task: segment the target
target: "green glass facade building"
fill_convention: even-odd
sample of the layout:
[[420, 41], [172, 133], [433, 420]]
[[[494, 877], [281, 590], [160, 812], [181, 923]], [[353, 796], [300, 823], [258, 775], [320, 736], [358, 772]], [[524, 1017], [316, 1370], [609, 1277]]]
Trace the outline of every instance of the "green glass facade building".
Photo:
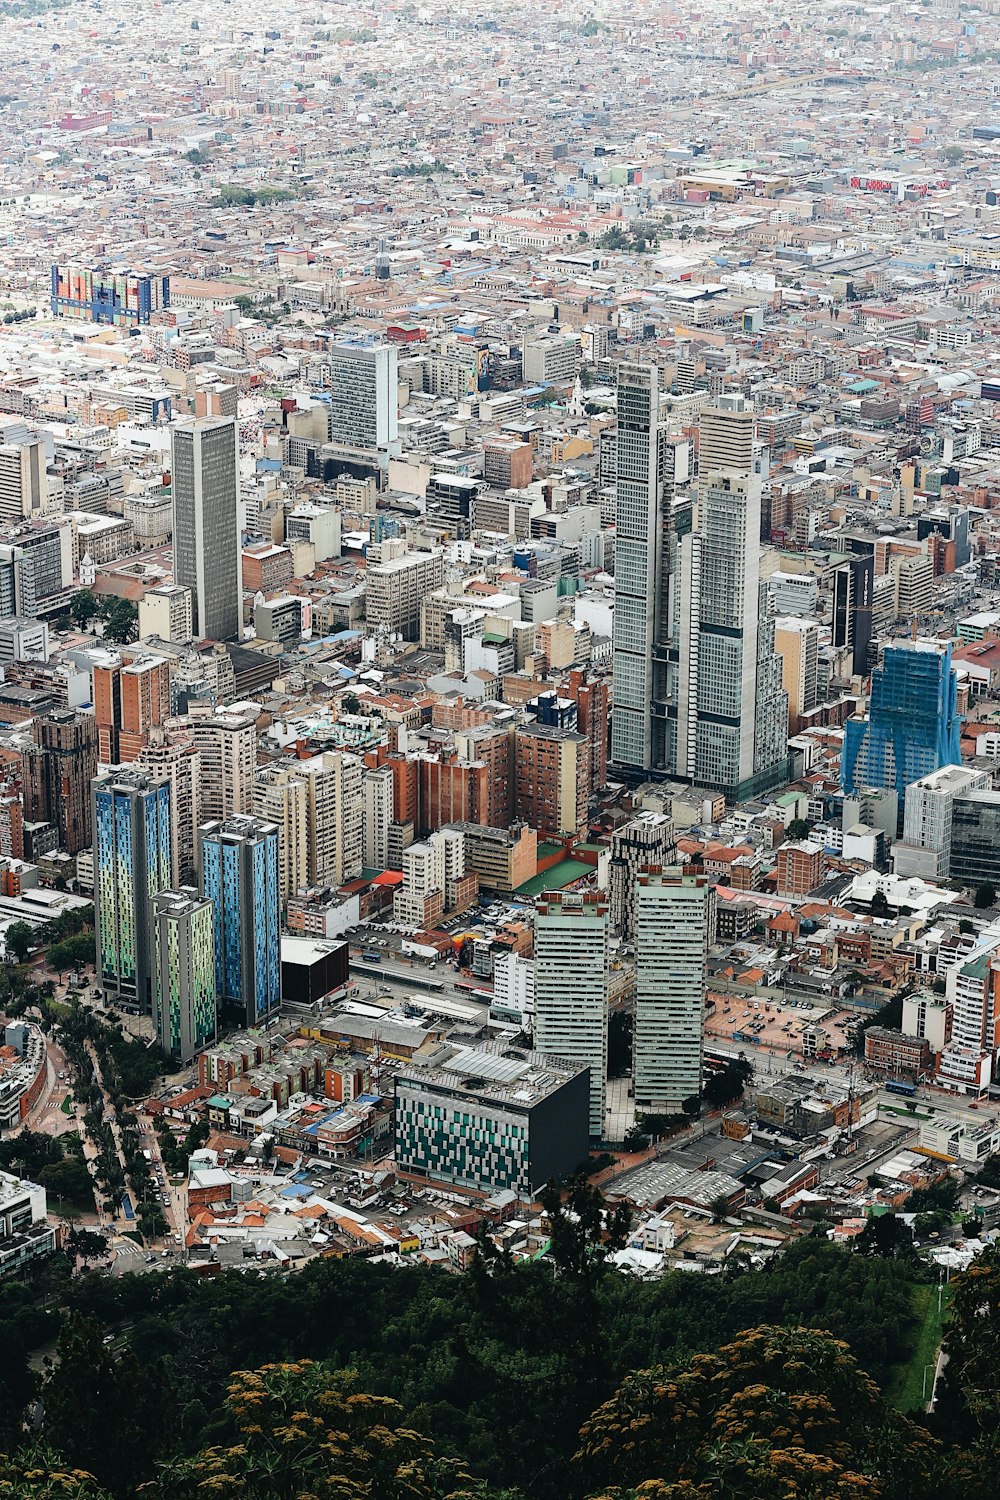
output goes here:
[[217, 1012], [213, 907], [211, 900], [191, 888], [159, 892], [153, 900], [153, 1017], [162, 1051], [184, 1064], [217, 1035]]

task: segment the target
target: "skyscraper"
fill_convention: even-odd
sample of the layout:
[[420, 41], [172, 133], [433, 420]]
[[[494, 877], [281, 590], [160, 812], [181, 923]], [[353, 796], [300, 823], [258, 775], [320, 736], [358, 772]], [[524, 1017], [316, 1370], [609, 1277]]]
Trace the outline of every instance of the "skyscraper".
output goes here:
[[91, 784], [97, 771], [98, 731], [94, 716], [72, 709], [55, 709], [34, 720], [32, 725], [33, 743], [22, 755], [22, 781], [25, 822], [51, 822], [57, 829], [60, 848], [73, 855], [92, 843]]
[[609, 927], [607, 906], [595, 896], [548, 892], [539, 902], [535, 915], [535, 1044], [540, 1051], [575, 1061], [590, 1068], [590, 1135], [596, 1138], [604, 1137], [608, 1039], [608, 995]]
[[[661, 414], [657, 370], [650, 366], [622, 365], [619, 373], [618, 398], [612, 759], [621, 770], [662, 773], [722, 790], [734, 798], [751, 796], [782, 781], [787, 764], [787, 698], [781, 687], [781, 664], [774, 651], [773, 627], [762, 604], [760, 581], [761, 479], [748, 468], [701, 470], [697, 530], [692, 495], [679, 488], [688, 482], [688, 442], [670, 435]], [[736, 409], [714, 413], [703, 435], [708, 454], [752, 463], [753, 415]]]
[[672, 820], [662, 813], [646, 810], [612, 833], [608, 873], [608, 894], [612, 929], [622, 940], [631, 941], [635, 933], [637, 875], [646, 867], [670, 865], [676, 850], [675, 830]]
[[673, 586], [679, 536], [690, 530], [692, 516], [689, 504], [674, 516], [675, 491], [688, 480], [689, 443], [670, 437], [660, 417], [659, 371], [651, 365], [621, 364], [618, 372], [615, 573], [615, 603], [613, 625], [613, 680], [612, 759], [617, 766], [646, 770], [669, 769], [672, 760], [671, 689], [676, 659]]
[[849, 647], [852, 652], [852, 670], [855, 675], [865, 675], [868, 670], [868, 656], [872, 633], [874, 558], [872, 552], [853, 554], [835, 568], [833, 578], [832, 643], [835, 648]]
[[95, 903], [99, 980], [108, 999], [137, 1006], [146, 1014], [152, 1007], [152, 961], [151, 903], [155, 895], [173, 885], [170, 782], [134, 768], [116, 770], [93, 780]]
[[197, 636], [220, 641], [238, 638], [242, 624], [238, 457], [238, 436], [235, 418], [197, 419], [172, 427], [172, 473], [174, 582], [192, 589], [193, 626]]
[[639, 873], [636, 891], [636, 999], [634, 1045], [634, 1084], [636, 1107], [664, 1113], [679, 1113], [684, 1100], [700, 1092], [702, 1077], [705, 966], [707, 947], [709, 884], [705, 877], [684, 876], [678, 868], [661, 872], [647, 871]]
[[253, 791], [253, 810], [256, 817], [276, 824], [279, 830], [279, 864], [282, 906], [309, 883], [309, 847], [308, 789], [305, 778], [296, 772], [295, 765], [278, 763], [262, 767], [256, 774]]
[[201, 757], [188, 730], [186, 721], [178, 720], [169, 726], [150, 729], [149, 741], [136, 762], [154, 777], [170, 780], [172, 813], [171, 826], [172, 862], [175, 882], [185, 886], [196, 880], [198, 829], [203, 821], [201, 797]]
[[153, 897], [152, 908], [153, 950], [153, 1016], [161, 1051], [182, 1063], [188, 1063], [197, 1051], [216, 1036], [217, 1015], [213, 904], [210, 899], [198, 896], [198, 891], [184, 886], [178, 891], [166, 890]]
[[721, 396], [716, 407], [703, 409], [699, 418], [699, 435], [698, 458], [699, 474], [703, 479], [721, 469], [730, 469], [747, 475], [753, 471], [755, 423], [754, 411], [746, 406], [745, 399], [739, 396]]
[[845, 791], [852, 795], [858, 788], [879, 787], [894, 789], [899, 797], [899, 815], [902, 819], [906, 787], [943, 766], [960, 764], [960, 718], [957, 708], [957, 674], [951, 662], [951, 644], [928, 639], [894, 642], [885, 648], [882, 664], [872, 672], [868, 718], [853, 717], [846, 722], [842, 756], [841, 778]]
[[275, 824], [249, 817], [235, 817], [202, 825], [199, 837], [200, 891], [212, 901], [215, 945], [216, 990], [220, 998], [222, 1017], [226, 1025], [257, 1026], [276, 1012], [280, 1002], [280, 918], [279, 831]]
[[329, 437], [333, 444], [354, 449], [375, 450], [388, 456], [398, 449], [397, 351], [393, 345], [361, 344], [344, 342], [331, 345], [328, 354], [330, 369]]

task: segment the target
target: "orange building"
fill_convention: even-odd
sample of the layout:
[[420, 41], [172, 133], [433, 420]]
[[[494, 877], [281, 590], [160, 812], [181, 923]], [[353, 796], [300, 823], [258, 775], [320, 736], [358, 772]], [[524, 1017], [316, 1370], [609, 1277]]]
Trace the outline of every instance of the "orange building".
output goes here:
[[581, 669], [572, 669], [563, 692], [577, 704], [577, 729], [587, 737], [590, 745], [590, 791], [600, 791], [607, 783], [609, 707], [610, 703], [609, 685], [606, 679], [588, 679], [588, 673]]
[[98, 729], [99, 757], [103, 764], [122, 764], [134, 761], [148, 745], [150, 729], [164, 724], [170, 713], [169, 668], [165, 659], [152, 658], [123, 665], [119, 662], [95, 667], [93, 671], [94, 710]]

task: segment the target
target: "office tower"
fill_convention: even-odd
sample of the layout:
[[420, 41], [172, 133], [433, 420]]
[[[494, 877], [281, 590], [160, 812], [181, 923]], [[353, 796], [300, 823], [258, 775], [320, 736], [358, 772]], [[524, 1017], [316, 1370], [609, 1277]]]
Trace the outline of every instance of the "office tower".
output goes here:
[[988, 771], [978, 771], [950, 764], [916, 780], [906, 788], [902, 839], [895, 842], [892, 849], [893, 870], [900, 877], [918, 876], [932, 880], [949, 877], [952, 851], [952, 828], [955, 803], [958, 798], [969, 798], [990, 788], [993, 782]]
[[90, 846], [92, 840], [91, 785], [97, 770], [98, 733], [93, 715], [70, 709], [54, 709], [34, 720], [32, 726], [33, 743], [22, 755], [21, 763], [25, 822], [50, 822], [57, 830], [60, 848], [73, 855]]
[[612, 759], [617, 766], [647, 770], [669, 767], [674, 755], [667, 743], [674, 731], [669, 705], [675, 669], [671, 659], [678, 604], [673, 593], [679, 537], [691, 529], [692, 515], [689, 503], [675, 513], [675, 491], [688, 480], [690, 448], [686, 441], [670, 437], [660, 418], [659, 372], [652, 365], [624, 364], [619, 366], [617, 400], [616, 538], [615, 543], [615, 604], [613, 626]]
[[389, 828], [393, 820], [393, 777], [391, 768], [386, 764], [364, 770], [362, 777], [363, 816], [362, 829], [363, 850], [362, 855], [364, 867], [370, 870], [383, 871], [388, 862], [388, 848]]
[[426, 595], [441, 587], [446, 576], [442, 549], [409, 553], [403, 540], [394, 539], [378, 544], [378, 558], [370, 553], [365, 572], [365, 620], [373, 633], [398, 634], [409, 640], [419, 640], [421, 605]]
[[609, 926], [607, 906], [594, 895], [548, 893], [540, 899], [535, 915], [535, 1045], [540, 1051], [576, 1062], [590, 1068], [590, 1135], [597, 1138], [604, 1137], [608, 1033], [608, 978]]
[[250, 812], [252, 802], [252, 785], [256, 764], [256, 709], [224, 708], [203, 717], [194, 715], [190, 720], [191, 737], [201, 757], [201, 793], [202, 815], [205, 820], [225, 818]]
[[610, 921], [613, 932], [625, 941], [632, 941], [635, 933], [635, 894], [639, 873], [645, 868], [671, 866], [676, 848], [673, 820], [661, 813], [642, 811], [636, 817], [613, 832], [608, 867], [608, 892]]
[[253, 786], [253, 813], [258, 818], [275, 824], [279, 831], [279, 869], [282, 906], [310, 883], [309, 858], [309, 800], [306, 778], [297, 774], [294, 768], [280, 763], [258, 769]]
[[563, 1180], [587, 1154], [588, 1145], [587, 1115], [589, 1080], [586, 1071], [569, 1062], [491, 1041], [473, 1048], [445, 1044], [432, 1059], [415, 1056], [399, 1068], [395, 1078], [395, 1160], [400, 1171], [422, 1179], [487, 1194], [508, 1190], [530, 1200], [549, 1182]]
[[698, 470], [702, 480], [720, 470], [733, 470], [742, 474], [751, 474], [754, 468], [754, 445], [755, 417], [742, 396], [721, 396], [715, 407], [703, 410], [699, 417]]
[[239, 638], [242, 625], [242, 591], [240, 561], [239, 477], [238, 429], [235, 419], [195, 419], [172, 427], [172, 477], [174, 582], [192, 590], [193, 630], [198, 637], [221, 641]]
[[222, 1023], [231, 1026], [257, 1026], [275, 1014], [280, 1002], [280, 920], [279, 831], [276, 825], [250, 817], [233, 817], [204, 824], [199, 832], [199, 889], [213, 904], [216, 979], [216, 992], [220, 998]]
[[458, 826], [433, 831], [426, 840], [410, 844], [402, 855], [403, 882], [395, 894], [393, 907], [394, 919], [405, 926], [423, 929], [435, 926], [445, 913], [465, 909], [474, 898], [479, 885], [477, 875], [467, 871], [464, 831]]
[[19, 442], [0, 442], [0, 523], [9, 523], [40, 515], [46, 508], [48, 493], [44, 445], [37, 438]]
[[758, 476], [724, 471], [702, 476], [699, 531], [684, 538], [681, 547], [681, 616], [677, 635], [676, 754], [670, 767], [680, 778], [720, 790], [740, 801], [780, 783], [787, 769], [787, 697], [781, 685], [781, 661], [774, 651], [774, 621], [767, 615], [765, 591], [759, 579], [759, 527], [761, 484]]
[[662, 1113], [680, 1113], [684, 1100], [701, 1092], [702, 1073], [705, 971], [710, 887], [706, 877], [685, 876], [678, 868], [659, 872], [639, 872], [636, 893], [636, 995], [633, 1072], [636, 1107]]
[[170, 781], [172, 814], [171, 831], [172, 863], [175, 880], [181, 885], [189, 885], [197, 879], [197, 854], [198, 830], [204, 820], [202, 813], [201, 756], [192, 738], [186, 721], [175, 721], [174, 725], [150, 729], [149, 740], [135, 763], [153, 777]]
[[93, 691], [94, 713], [98, 725], [100, 761], [105, 764], [120, 764], [135, 761], [148, 742], [151, 729], [162, 725], [170, 713], [169, 665], [163, 658], [146, 658], [123, 665], [120, 658], [115, 657], [104, 663], [95, 664], [93, 671]]
[[972, 889], [983, 883], [991, 884], [1000, 892], [1000, 793], [984, 785], [974, 789], [966, 789], [952, 800], [946, 870], [941, 870], [951, 878], [964, 881]]
[[52, 526], [23, 524], [10, 530], [14, 540], [0, 544], [0, 616], [35, 617], [41, 603], [72, 585], [74, 572], [72, 527], [68, 525]]
[[791, 617], [783, 617], [774, 620], [775, 650], [782, 660], [782, 687], [788, 698], [788, 726], [790, 735], [798, 732], [804, 715], [811, 711], [818, 703], [818, 671], [819, 627], [815, 621]]
[[867, 675], [869, 649], [873, 634], [872, 627], [874, 574], [874, 556], [870, 553], [860, 553], [849, 557], [835, 568], [832, 581], [832, 644], [836, 649], [850, 648], [852, 652], [852, 671], [854, 675]]
[[368, 345], [343, 342], [331, 345], [327, 354], [330, 370], [329, 441], [337, 446], [394, 454], [398, 448], [398, 420], [397, 351], [394, 345]]
[[94, 875], [99, 980], [107, 998], [138, 1007], [149, 1014], [152, 1002], [152, 952], [151, 903], [155, 895], [173, 885], [170, 784], [133, 767], [102, 775], [93, 781]]
[[867, 718], [853, 717], [846, 722], [840, 779], [848, 795], [861, 787], [884, 787], [896, 790], [901, 818], [907, 786], [943, 766], [960, 764], [960, 717], [957, 710], [957, 673], [952, 665], [950, 644], [929, 640], [910, 640], [887, 645], [881, 666], [873, 670]]
[[932, 557], [926, 555], [893, 557], [889, 564], [894, 579], [895, 597], [895, 619], [909, 622], [931, 609], [934, 584], [934, 569]]
[[189, 1063], [196, 1053], [217, 1035], [217, 1012], [213, 905], [210, 899], [201, 897], [195, 889], [183, 887], [178, 891], [166, 890], [153, 897], [152, 908], [153, 950], [153, 1018], [161, 1051], [180, 1063]]
[[515, 733], [515, 818], [533, 827], [541, 834], [562, 838], [582, 835], [587, 826], [590, 783], [590, 744], [587, 736], [569, 728], [532, 723], [517, 726]]

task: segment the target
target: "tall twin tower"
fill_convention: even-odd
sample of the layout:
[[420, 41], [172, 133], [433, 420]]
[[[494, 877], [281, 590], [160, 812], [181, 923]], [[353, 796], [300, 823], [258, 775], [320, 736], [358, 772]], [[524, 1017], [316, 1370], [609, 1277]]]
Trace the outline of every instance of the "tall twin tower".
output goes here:
[[612, 759], [622, 771], [660, 774], [724, 792], [730, 800], [746, 800], [784, 781], [787, 767], [788, 702], [760, 579], [761, 476], [754, 472], [753, 414], [731, 398], [702, 413], [699, 426], [699, 470], [696, 485], [691, 482], [691, 443], [670, 429], [656, 366], [624, 364], [619, 367], [617, 406], [617, 481], [614, 609]]

